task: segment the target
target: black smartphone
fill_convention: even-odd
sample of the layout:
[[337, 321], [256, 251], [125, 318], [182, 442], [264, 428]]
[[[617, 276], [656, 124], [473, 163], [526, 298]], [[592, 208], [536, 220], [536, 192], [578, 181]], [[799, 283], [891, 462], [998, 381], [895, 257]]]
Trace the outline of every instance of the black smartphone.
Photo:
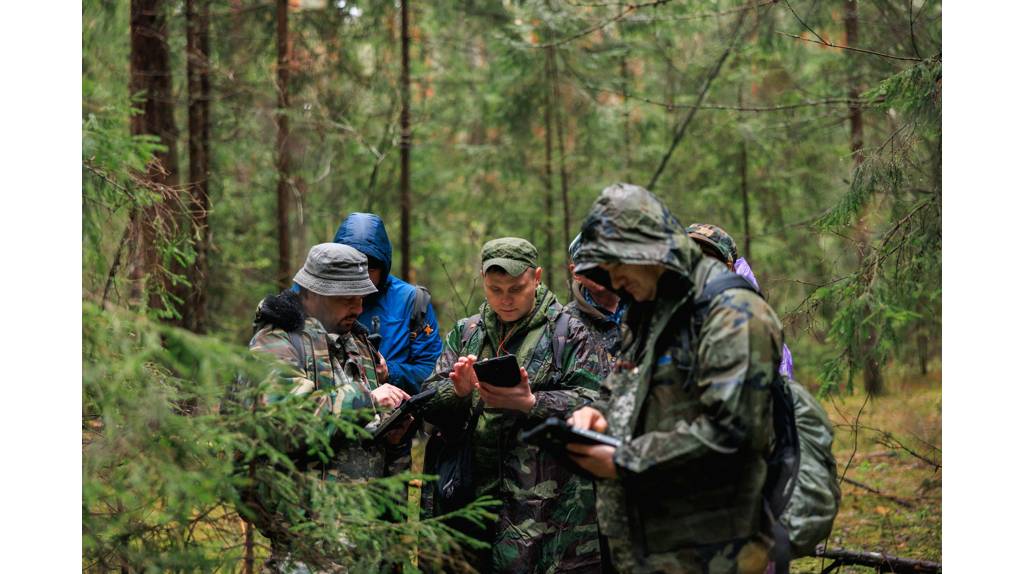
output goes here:
[[564, 420], [554, 417], [550, 417], [543, 422], [528, 430], [521, 432], [519, 436], [520, 440], [529, 444], [552, 450], [561, 452], [565, 450], [565, 445], [569, 443], [576, 443], [588, 445], [605, 445], [617, 448], [621, 445], [621, 440], [595, 431], [578, 429], [570, 425]]
[[380, 439], [391, 430], [397, 426], [406, 415], [411, 415], [416, 416], [422, 408], [436, 393], [437, 388], [430, 388], [405, 400], [396, 408], [384, 418], [372, 432], [375, 440]]
[[506, 355], [504, 356], [482, 360], [473, 364], [474, 370], [479, 381], [486, 383], [493, 386], [508, 388], [518, 385], [520, 381], [519, 365], [514, 355]]

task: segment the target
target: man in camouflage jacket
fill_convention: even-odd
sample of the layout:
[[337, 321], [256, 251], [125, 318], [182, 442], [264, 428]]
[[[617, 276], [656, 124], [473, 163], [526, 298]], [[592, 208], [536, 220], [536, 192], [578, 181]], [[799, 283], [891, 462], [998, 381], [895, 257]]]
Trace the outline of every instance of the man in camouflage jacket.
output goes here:
[[[405, 392], [387, 383], [386, 363], [368, 342], [366, 329], [355, 320], [361, 310], [362, 296], [376, 291], [367, 274], [366, 257], [351, 247], [330, 243], [313, 246], [303, 268], [293, 279], [300, 287], [299, 293], [288, 291], [266, 298], [260, 303], [254, 323], [255, 333], [249, 345], [253, 352], [264, 353], [278, 359], [277, 373], [289, 395], [315, 395], [317, 413], [325, 416], [346, 411], [363, 411], [369, 419], [377, 419], [409, 397]], [[332, 445], [335, 455], [326, 466], [317, 462], [303, 462], [306, 471], [314, 477], [325, 480], [364, 480], [391, 475], [390, 467], [402, 453], [386, 443], [354, 440]], [[290, 536], [285, 525], [267, 523], [259, 525], [271, 539], [278, 559], [285, 554]], [[268, 403], [283, 399], [283, 395], [271, 395], [262, 399]], [[262, 501], [273, 506], [280, 501]], [[330, 425], [325, 422], [324, 431], [329, 432]]]
[[[597, 398], [599, 381], [609, 366], [602, 351], [581, 322], [565, 314], [552, 292], [541, 283], [536, 250], [526, 239], [502, 238], [485, 243], [481, 255], [486, 300], [481, 306], [479, 315], [460, 320], [447, 336], [433, 375], [424, 385], [437, 388], [437, 394], [423, 413], [424, 419], [438, 426], [447, 438], [457, 434], [481, 400], [485, 407], [473, 432], [473, 472], [476, 497], [490, 494], [501, 501], [497, 520], [483, 533], [473, 533], [494, 544], [474, 561], [480, 572], [600, 572], [601, 562], [592, 480], [574, 472], [571, 463], [516, 439], [519, 432], [553, 416], [563, 418], [579, 406]], [[520, 384], [508, 390], [477, 380], [471, 366], [476, 360], [508, 354], [516, 355], [520, 368]], [[562, 330], [562, 343], [554, 343]], [[561, 356], [552, 356], [560, 346]]]
[[776, 315], [763, 299], [745, 289], [727, 289], [712, 300], [700, 332], [691, 332], [692, 303], [709, 281], [730, 271], [719, 261], [705, 256], [668, 209], [651, 192], [633, 185], [617, 184], [605, 189], [584, 220], [578, 270], [634, 299], [624, 319], [622, 350], [615, 366], [602, 385], [602, 400], [573, 414], [571, 421], [575, 426], [605, 432], [624, 441], [620, 448], [573, 445], [578, 463], [598, 477], [598, 513], [603, 534], [608, 536], [615, 566], [620, 572], [725, 573], [762, 573], [767, 565], [770, 541], [762, 496], [772, 432], [770, 384], [780, 356], [783, 329]]

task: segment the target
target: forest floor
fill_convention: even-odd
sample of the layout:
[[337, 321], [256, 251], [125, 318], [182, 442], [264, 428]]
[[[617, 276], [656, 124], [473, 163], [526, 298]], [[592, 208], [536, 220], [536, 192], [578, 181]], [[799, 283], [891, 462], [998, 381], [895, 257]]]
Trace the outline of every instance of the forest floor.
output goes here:
[[[924, 375], [888, 379], [887, 394], [869, 401], [861, 391], [851, 395], [840, 393], [826, 399], [823, 404], [835, 426], [835, 441], [833, 448], [841, 478], [842, 502], [828, 544], [829, 549], [881, 552], [904, 558], [941, 562], [941, 463], [941, 370]], [[828, 560], [805, 558], [794, 562], [792, 572], [799, 574], [817, 573], [829, 564]], [[838, 571], [847, 573], [874, 572], [871, 568], [846, 566]]]

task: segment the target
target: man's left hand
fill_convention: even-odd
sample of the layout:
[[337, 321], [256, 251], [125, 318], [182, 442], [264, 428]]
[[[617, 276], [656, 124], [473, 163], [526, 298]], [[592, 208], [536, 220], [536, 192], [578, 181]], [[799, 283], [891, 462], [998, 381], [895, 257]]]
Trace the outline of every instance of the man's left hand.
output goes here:
[[570, 453], [571, 459], [582, 468], [598, 478], [617, 478], [617, 469], [614, 462], [615, 447], [604, 445], [586, 445], [578, 443], [567, 443], [566, 448]]
[[520, 366], [520, 381], [516, 386], [507, 388], [491, 385], [481, 381], [478, 388], [482, 399], [483, 399], [487, 407], [520, 411], [525, 413], [531, 410], [536, 402], [536, 398], [530, 389], [528, 376], [525, 369]]
[[401, 442], [416, 419], [410, 415], [405, 415], [401, 423], [391, 430], [383, 434], [386, 443], [393, 446]]

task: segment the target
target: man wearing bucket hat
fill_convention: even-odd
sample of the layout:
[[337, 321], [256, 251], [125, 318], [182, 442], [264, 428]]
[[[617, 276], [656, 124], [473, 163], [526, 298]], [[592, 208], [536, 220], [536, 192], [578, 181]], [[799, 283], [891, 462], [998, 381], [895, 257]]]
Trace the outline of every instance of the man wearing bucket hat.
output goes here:
[[[376, 291], [368, 275], [366, 257], [352, 247], [333, 243], [315, 245], [310, 251], [303, 267], [294, 277], [299, 293], [287, 289], [278, 295], [266, 297], [259, 305], [254, 322], [255, 333], [248, 345], [252, 351], [271, 355], [281, 363], [278, 370], [287, 395], [316, 395], [317, 412], [323, 416], [358, 410], [377, 420], [410, 396], [387, 382], [377, 368], [384, 361], [368, 342], [366, 330], [356, 320], [361, 310], [363, 297]], [[335, 455], [328, 463], [301, 461], [308, 475], [325, 480], [359, 480], [388, 476], [391, 460], [400, 455], [393, 446], [378, 442], [343, 440], [341, 445], [332, 444]], [[255, 523], [273, 543], [272, 562], [287, 557], [294, 534], [274, 519], [272, 510], [270, 519]], [[399, 430], [386, 438], [393, 444], [401, 438]], [[264, 398], [268, 403], [283, 398], [283, 394]], [[259, 501], [271, 508], [280, 501]]]
[[[377, 291], [368, 276], [366, 257], [352, 247], [331, 243], [315, 245], [310, 251], [305, 263], [293, 279], [299, 286], [299, 293], [288, 291], [266, 298], [260, 303], [254, 323], [256, 331], [249, 345], [251, 350], [271, 354], [291, 367], [286, 376], [291, 382], [291, 394], [305, 395], [321, 389], [332, 389], [330, 393], [320, 395], [318, 407], [326, 414], [349, 409], [369, 409], [382, 413], [409, 398], [407, 393], [389, 383], [377, 373], [382, 357], [369, 345], [365, 328], [357, 322], [364, 296]], [[349, 478], [370, 478], [385, 475], [383, 451], [379, 448], [352, 447], [362, 453], [343, 456], [332, 463], [332, 469]]]
[[[431, 446], [457, 444], [464, 437], [470, 444], [472, 476], [468, 500], [490, 494], [501, 501], [496, 520], [480, 529], [467, 528], [469, 534], [491, 545], [474, 556], [474, 567], [481, 572], [549, 573], [602, 571], [592, 481], [574, 473], [569, 464], [550, 453], [516, 440], [519, 433], [551, 417], [563, 418], [579, 406], [596, 398], [599, 381], [608, 368], [604, 353], [579, 320], [566, 313], [542, 280], [535, 247], [523, 238], [507, 237], [486, 242], [481, 251], [481, 273], [485, 297], [479, 314], [460, 320], [445, 338], [443, 352], [425, 386], [437, 388], [437, 394], [424, 412], [424, 419], [438, 427]], [[513, 354], [521, 368], [519, 385], [504, 389], [477, 378], [472, 367], [477, 360]], [[443, 514], [458, 506], [440, 488], [435, 490], [435, 509]], [[442, 447], [440, 456], [442, 469], [452, 450]]]

